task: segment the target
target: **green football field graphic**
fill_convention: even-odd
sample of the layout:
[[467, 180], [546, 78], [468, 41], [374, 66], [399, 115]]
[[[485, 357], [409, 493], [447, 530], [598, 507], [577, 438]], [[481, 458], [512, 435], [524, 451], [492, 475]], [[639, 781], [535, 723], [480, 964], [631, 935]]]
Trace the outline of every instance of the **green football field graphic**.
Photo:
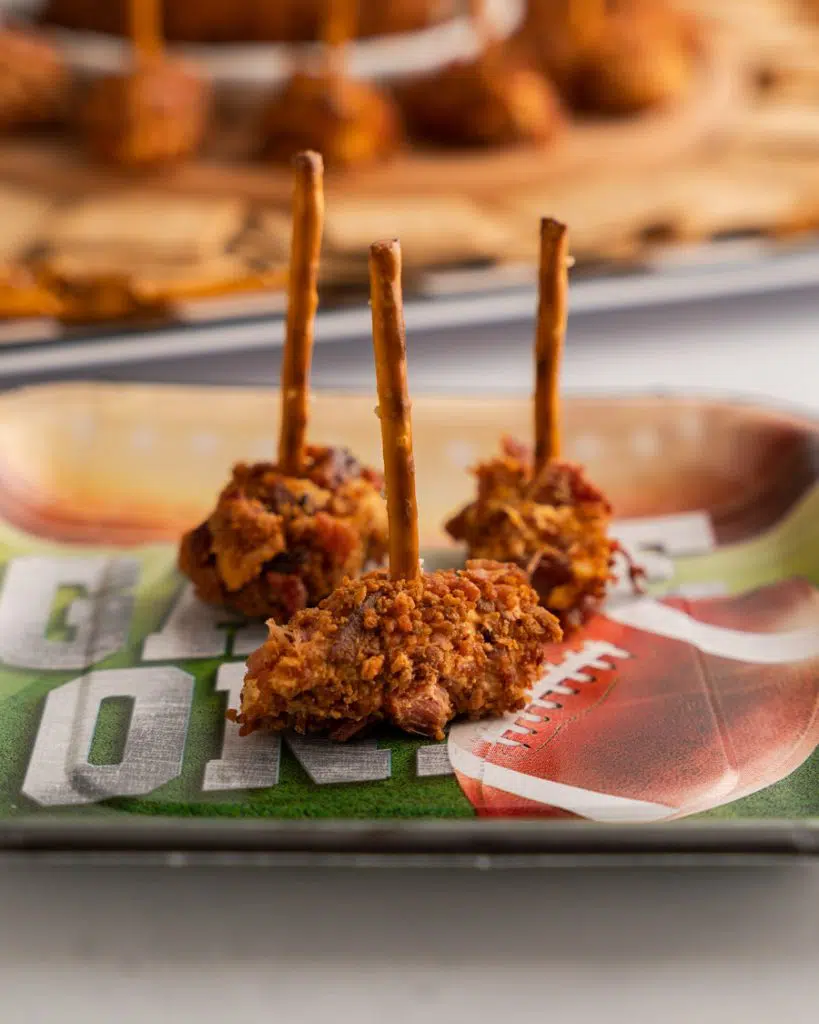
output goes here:
[[[452, 774], [421, 777], [417, 773], [416, 752], [430, 742], [386, 731], [378, 735], [378, 748], [390, 753], [389, 777], [369, 782], [317, 784], [287, 745], [282, 743], [278, 784], [264, 789], [222, 792], [202, 792], [206, 764], [220, 757], [225, 729], [226, 694], [216, 691], [216, 675], [226, 657], [187, 658], [168, 662], [194, 677], [194, 690], [179, 776], [145, 796], [112, 798], [97, 804], [43, 807], [20, 793], [44, 712], [45, 696], [87, 672], [157, 664], [142, 660], [145, 639], [161, 630], [182, 591], [183, 582], [174, 569], [175, 553], [172, 546], [156, 545], [133, 550], [91, 549], [47, 543], [0, 524], [0, 561], [5, 569], [10, 560], [28, 555], [74, 558], [92, 554], [136, 559], [141, 567], [125, 646], [87, 669], [48, 671], [0, 665], [0, 816], [75, 814], [97, 816], [122, 814], [273, 818], [458, 818], [475, 814]], [[717, 582], [734, 594], [798, 575], [819, 586], [819, 489], [804, 499], [781, 524], [759, 538], [706, 554], [676, 559], [671, 587]], [[704, 814], [711, 818], [763, 817], [786, 818], [819, 818], [819, 755], [815, 754], [780, 784]], [[102, 703], [88, 759], [91, 765], [115, 764], [121, 759], [133, 709], [127, 700], [113, 699]], [[58, 640], [71, 632], [69, 611], [79, 592], [68, 586], [58, 592], [49, 613], [47, 637]], [[226, 615], [224, 627], [226, 651], [237, 628]], [[428, 566], [440, 560], [430, 552]], [[242, 663], [243, 656], [226, 660]]]

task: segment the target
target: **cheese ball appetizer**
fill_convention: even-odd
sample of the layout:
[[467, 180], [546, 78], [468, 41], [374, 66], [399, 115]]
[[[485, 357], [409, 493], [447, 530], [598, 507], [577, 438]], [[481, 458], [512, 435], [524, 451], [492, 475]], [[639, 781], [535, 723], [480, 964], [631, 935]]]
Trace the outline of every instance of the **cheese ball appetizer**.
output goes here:
[[328, 166], [346, 168], [376, 163], [390, 157], [403, 143], [403, 128], [399, 112], [389, 96], [367, 84], [322, 73], [315, 74], [299, 73], [292, 77], [265, 109], [261, 125], [262, 157], [273, 162], [286, 162], [304, 148], [321, 151]]
[[125, 168], [148, 169], [173, 164], [195, 153], [201, 145], [207, 125], [210, 97], [208, 85], [182, 61], [168, 59], [164, 53], [159, 0], [130, 0], [129, 7], [134, 66], [125, 71], [104, 76], [90, 86], [81, 115], [81, 128], [86, 147], [92, 157], [101, 162]]
[[142, 61], [130, 72], [103, 77], [90, 88], [82, 115], [82, 131], [88, 152], [97, 161], [125, 168], [154, 168], [176, 163], [194, 154], [200, 147], [207, 125], [209, 96], [206, 84], [182, 62], [156, 58]]
[[387, 511], [380, 492], [384, 483], [380, 474], [362, 465], [345, 449], [307, 445], [309, 375], [318, 296], [317, 282], [324, 212], [322, 157], [307, 151], [296, 158], [287, 330], [283, 355], [281, 424], [277, 462], [236, 466], [208, 519], [181, 539], [179, 569], [190, 578], [202, 600], [227, 607], [251, 617], [270, 618], [283, 623], [299, 610], [319, 603], [347, 577], [359, 576], [370, 563], [381, 563], [387, 544]]
[[289, 161], [296, 152], [307, 149], [321, 151], [327, 165], [343, 169], [385, 160], [400, 147], [403, 141], [403, 131], [399, 112], [391, 97], [371, 84], [351, 80], [346, 72], [346, 49], [357, 28], [356, 0], [328, 0], [323, 24], [322, 66], [316, 69], [303, 70], [293, 75], [264, 111], [261, 126], [262, 156], [273, 161]]
[[49, 124], [58, 120], [65, 112], [71, 83], [66, 66], [57, 51], [45, 40], [28, 31], [0, 28], [0, 132]]
[[479, 52], [474, 59], [455, 62], [432, 74], [406, 83], [396, 91], [410, 131], [420, 138], [444, 145], [487, 147], [516, 145], [520, 143], [547, 144], [559, 133], [564, 124], [558, 93], [540, 71], [526, 63], [519, 54], [498, 41], [484, 0], [471, 0], [472, 24], [478, 40]]
[[[560, 459], [559, 398], [559, 369], [565, 335], [568, 300], [568, 235], [565, 226], [546, 217], [541, 223], [539, 290], [535, 351], [534, 454], [513, 441], [505, 440], [500, 458], [479, 465], [475, 471], [478, 483], [476, 499], [452, 517], [445, 526], [451, 537], [465, 544], [468, 558], [489, 558], [509, 561], [525, 569], [544, 606], [558, 617], [567, 632], [581, 626], [602, 602], [613, 575], [614, 558], [620, 547], [609, 534], [612, 510], [604, 494], [589, 479], [581, 467]], [[633, 581], [637, 579], [640, 570], [630, 567]]]
[[552, 459], [535, 478], [531, 455], [523, 446], [505, 438], [500, 457], [477, 466], [475, 473], [478, 479], [477, 498], [445, 525], [452, 539], [465, 543], [470, 557], [512, 563], [525, 569], [544, 606], [557, 616], [566, 631], [579, 626], [600, 605], [611, 579], [614, 557], [619, 548], [609, 535], [612, 509], [604, 494], [589, 480], [581, 466]]
[[547, 144], [561, 131], [564, 121], [557, 93], [543, 75], [520, 62], [497, 44], [475, 60], [456, 62], [428, 77], [411, 81], [397, 88], [396, 94], [410, 133], [423, 140], [450, 146], [500, 147], [522, 143]]
[[[164, 8], [167, 39], [174, 41], [200, 43], [245, 42], [291, 42], [314, 41], [319, 37], [325, 0], [177, 0], [165, 0]], [[359, 37], [374, 36], [418, 30], [452, 16], [457, 5], [454, 0], [360, 0]], [[120, 4], [98, 0], [48, 0], [45, 6], [44, 20], [49, 23], [80, 30], [122, 35], [127, 33], [127, 21]]]
[[480, 718], [520, 709], [531, 686], [539, 679], [550, 644], [560, 642], [561, 632], [556, 619], [541, 607], [523, 571], [504, 564], [474, 561], [465, 570], [422, 574], [413, 579], [391, 580], [385, 572], [371, 573], [356, 581], [346, 581], [316, 608], [300, 612], [286, 627], [271, 624], [269, 639], [249, 660], [238, 719], [244, 732], [265, 729], [324, 734], [335, 740], [347, 740], [376, 723], [385, 722], [410, 733], [442, 740], [446, 726], [454, 717]]
[[464, 570], [424, 573], [420, 566], [418, 523], [400, 276], [400, 246], [396, 241], [373, 244], [370, 254], [371, 302], [389, 522], [389, 572], [373, 572], [356, 581], [346, 580], [319, 607], [299, 612], [285, 628], [271, 622], [268, 640], [249, 659], [238, 712], [233, 715], [245, 734], [261, 729], [319, 734], [344, 741], [383, 721], [410, 733], [442, 740], [446, 725], [456, 717], [483, 718], [522, 708], [528, 691], [542, 673], [550, 645], [563, 637], [557, 619], [542, 607], [523, 570], [491, 561], [470, 561]]
[[530, 0], [528, 15], [521, 39], [556, 85], [567, 103], [578, 111], [606, 116], [628, 116], [679, 100], [689, 91], [695, 74], [699, 44], [699, 33], [695, 20], [675, 10], [663, 0], [557, 0]]
[[298, 476], [290, 476], [275, 464], [237, 465], [208, 520], [183, 537], [179, 558], [180, 570], [193, 581], [198, 596], [206, 603], [228, 607], [246, 616], [286, 622], [301, 609], [317, 604], [347, 577], [358, 577], [369, 563], [380, 564], [386, 553], [387, 527], [385, 506], [381, 495], [382, 479], [377, 472], [363, 467], [344, 449], [308, 447], [303, 468]]
[[581, 57], [576, 68], [572, 100], [579, 110], [610, 116], [625, 116], [673, 103], [683, 98], [690, 90], [696, 69], [697, 37], [694, 25], [665, 4], [656, 0], [621, 0], [609, 17], [606, 28]]

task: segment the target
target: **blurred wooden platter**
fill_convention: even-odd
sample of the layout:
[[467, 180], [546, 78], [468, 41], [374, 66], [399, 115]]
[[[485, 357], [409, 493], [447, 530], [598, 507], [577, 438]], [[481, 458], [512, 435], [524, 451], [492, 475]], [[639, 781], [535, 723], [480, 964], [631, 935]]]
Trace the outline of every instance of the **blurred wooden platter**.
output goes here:
[[[487, 151], [406, 151], [383, 165], [328, 175], [327, 188], [329, 196], [362, 197], [443, 194], [467, 195], [485, 199], [515, 189], [570, 179], [596, 166], [607, 178], [672, 165], [718, 133], [742, 99], [741, 76], [736, 52], [726, 37], [710, 33], [704, 42], [701, 66], [692, 90], [683, 102], [622, 121], [574, 121], [554, 147], [543, 149], [528, 147]], [[128, 175], [89, 165], [71, 140], [27, 140], [5, 142], [0, 152], [0, 180], [46, 191], [54, 195], [92, 195], [135, 184], [169, 194], [203, 197], [240, 196], [246, 201], [282, 205], [289, 203], [292, 185], [289, 169], [253, 163], [227, 163], [213, 156], [152, 177]], [[217, 138], [210, 149], [216, 154], [222, 146]]]
[[[770, 41], [779, 36], [758, 23], [770, 0], [754, 0], [715, 11], [714, 0], [684, 0], [706, 23], [699, 74], [685, 102], [629, 120], [572, 123], [559, 143], [544, 150], [522, 148], [493, 151], [407, 151], [385, 165], [344, 174], [328, 172], [328, 201], [323, 265], [325, 303], [361, 294], [366, 281], [365, 248], [374, 237], [402, 237], [408, 292], [419, 295], [447, 293], [479, 287], [488, 292], [530, 282], [538, 217], [547, 211], [571, 224], [573, 254], [593, 273], [639, 269], [689, 247], [738, 236], [778, 241], [811, 237], [819, 225], [819, 151], [810, 131], [819, 110], [819, 75], [813, 70], [787, 71], [772, 90], [759, 87], [774, 71]], [[144, 241], [158, 251], [144, 252], [145, 266], [130, 268], [126, 299], [136, 298], [138, 320], [148, 309], [151, 324], [252, 316], [281, 303], [286, 272], [291, 184], [289, 171], [251, 160], [255, 108], [266, 90], [221, 88], [219, 121], [230, 128], [215, 131], [202, 160], [156, 176], [122, 174], [88, 164], [71, 137], [5, 140], [0, 152], [0, 212], [5, 192], [31, 192], [52, 211], [20, 251], [68, 256], [57, 224], [77, 209], [115, 226], [141, 202], [145, 211], [202, 208], [197, 223], [205, 224], [217, 207], [229, 201], [239, 206], [233, 242], [197, 262], [162, 264], [159, 236], [175, 216], [142, 216]], [[819, 27], [777, 7], [776, 17], [803, 41], [804, 51], [819, 43]], [[124, 270], [126, 247], [112, 241], [94, 252], [95, 264]]]

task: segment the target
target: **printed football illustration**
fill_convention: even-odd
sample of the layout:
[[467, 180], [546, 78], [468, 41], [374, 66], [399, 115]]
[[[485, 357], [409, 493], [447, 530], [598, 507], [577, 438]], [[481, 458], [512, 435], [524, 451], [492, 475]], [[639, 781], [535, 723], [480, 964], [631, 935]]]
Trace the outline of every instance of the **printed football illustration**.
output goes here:
[[643, 598], [615, 603], [591, 622], [581, 636], [561, 646], [525, 711], [496, 722], [459, 725], [451, 731], [448, 746], [451, 763], [466, 794], [480, 815], [572, 817], [611, 822], [647, 822], [678, 818], [718, 806], [780, 781], [810, 756], [819, 740], [819, 630], [816, 626], [819, 592], [806, 581], [795, 579], [759, 589], [742, 596], [699, 600]]
[[[794, 417], [739, 404], [676, 398], [574, 400], [566, 404], [566, 442], [614, 501], [614, 536], [644, 569], [647, 595], [636, 598], [625, 575], [597, 617], [555, 649], [527, 707], [513, 717], [479, 725], [457, 724], [444, 742], [382, 727], [343, 744], [294, 734], [242, 736], [225, 711], [238, 705], [247, 657], [266, 637], [265, 625], [202, 603], [176, 570], [176, 545], [183, 528], [200, 521], [234, 461], [271, 457], [270, 393], [173, 390], [71, 386], [7, 395], [0, 404], [0, 826], [85, 822], [104, 832], [114, 822], [149, 822], [153, 829], [196, 817], [229, 836], [238, 818], [252, 821], [447, 822], [454, 836], [469, 819], [526, 816], [608, 824], [654, 823], [694, 816], [714, 835], [720, 820], [776, 823], [787, 835], [819, 819], [819, 495], [816, 427]], [[424, 494], [421, 542], [425, 570], [452, 569], [464, 553], [444, 543], [441, 523], [471, 492], [465, 468], [495, 450], [500, 432], [523, 434], [531, 427], [529, 401], [514, 399], [478, 404], [420, 398], [416, 408], [419, 491]], [[312, 413], [317, 436], [343, 441], [373, 466], [381, 457], [371, 397], [329, 398], [316, 395]]]

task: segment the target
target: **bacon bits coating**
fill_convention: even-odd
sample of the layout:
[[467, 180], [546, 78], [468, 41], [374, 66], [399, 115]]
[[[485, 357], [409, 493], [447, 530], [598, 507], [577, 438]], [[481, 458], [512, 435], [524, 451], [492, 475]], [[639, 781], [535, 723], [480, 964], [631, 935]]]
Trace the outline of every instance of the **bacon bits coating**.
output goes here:
[[619, 546], [608, 536], [612, 510], [605, 496], [588, 480], [580, 466], [552, 460], [537, 479], [533, 479], [532, 461], [526, 448], [505, 438], [501, 457], [479, 465], [475, 471], [478, 481], [477, 498], [446, 524], [447, 532], [456, 540], [466, 542], [469, 557], [511, 562], [527, 570], [544, 606], [558, 616], [564, 629], [572, 629], [583, 623], [603, 599], [612, 574], [613, 557]]
[[223, 605], [245, 615], [287, 621], [294, 613], [323, 599], [347, 576], [358, 576], [368, 564], [384, 560], [387, 544], [387, 513], [381, 494], [382, 478], [376, 471], [363, 467], [343, 448], [308, 447], [304, 476], [297, 478], [283, 476], [275, 464], [237, 465], [210, 518], [183, 537], [179, 557], [180, 570], [193, 581], [198, 596], [208, 604]]
[[373, 572], [356, 581], [346, 581], [318, 607], [298, 613], [286, 628], [271, 622], [268, 641], [249, 658], [238, 720], [245, 735], [260, 728], [323, 734], [335, 740], [346, 740], [382, 720], [408, 732], [442, 740], [446, 724], [458, 715], [475, 719], [520, 709], [545, 664], [549, 646], [560, 641], [562, 633], [557, 619], [540, 606], [524, 572], [513, 566], [475, 560], [463, 570], [422, 574], [411, 580], [390, 580], [384, 572]]

